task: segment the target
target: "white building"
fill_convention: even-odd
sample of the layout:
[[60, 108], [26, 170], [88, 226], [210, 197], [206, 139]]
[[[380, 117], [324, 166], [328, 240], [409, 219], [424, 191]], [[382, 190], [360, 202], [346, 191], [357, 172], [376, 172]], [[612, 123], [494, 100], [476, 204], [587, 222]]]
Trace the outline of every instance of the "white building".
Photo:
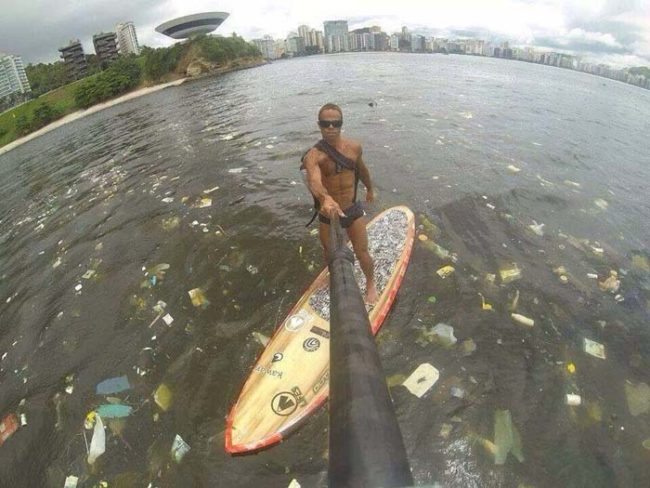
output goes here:
[[18, 56], [8, 54], [0, 53], [0, 99], [16, 93], [24, 94], [31, 91], [31, 88], [28, 81], [23, 64], [22, 59]]
[[278, 58], [275, 47], [275, 42], [272, 37], [267, 35], [262, 39], [254, 39], [253, 42], [260, 51], [265, 59], [273, 60]]
[[123, 23], [118, 23], [115, 28], [118, 44], [118, 49], [121, 54], [131, 54], [140, 55], [140, 47], [138, 41], [135, 26], [131, 21]]

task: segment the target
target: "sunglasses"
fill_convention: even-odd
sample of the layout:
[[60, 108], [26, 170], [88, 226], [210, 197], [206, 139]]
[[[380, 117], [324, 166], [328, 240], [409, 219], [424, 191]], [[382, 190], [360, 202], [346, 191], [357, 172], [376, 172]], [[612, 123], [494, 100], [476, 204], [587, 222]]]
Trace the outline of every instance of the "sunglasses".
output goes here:
[[330, 127], [337, 128], [341, 128], [344, 121], [340, 120], [325, 120], [319, 119], [318, 121], [318, 125], [322, 128], [326, 128]]

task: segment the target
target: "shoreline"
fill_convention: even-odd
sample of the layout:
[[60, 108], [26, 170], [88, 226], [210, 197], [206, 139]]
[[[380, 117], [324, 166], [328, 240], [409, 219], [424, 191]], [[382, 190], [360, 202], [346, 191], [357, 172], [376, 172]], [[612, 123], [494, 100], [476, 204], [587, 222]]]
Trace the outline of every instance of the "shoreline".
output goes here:
[[177, 86], [192, 78], [187, 77], [169, 82], [135, 90], [114, 99], [94, 105], [86, 109], [78, 110], [58, 119], [36, 131], [13, 141], [0, 148], [0, 155], [1, 155], [29, 141], [66, 124], [129, 100], [152, 93], [173, 86]]
[[48, 132], [69, 123], [108, 108], [130, 100], [136, 98], [173, 86], [178, 86], [186, 82], [197, 80], [209, 77], [217, 77], [231, 72], [253, 68], [267, 64], [267, 61], [258, 59], [251, 60], [244, 60], [242, 64], [236, 60], [222, 67], [213, 69], [195, 76], [186, 76], [182, 78], [168, 82], [159, 84], [153, 86], [140, 88], [108, 101], [97, 104], [85, 109], [78, 110], [52, 122], [38, 130], [0, 147], [0, 156], [11, 150]]

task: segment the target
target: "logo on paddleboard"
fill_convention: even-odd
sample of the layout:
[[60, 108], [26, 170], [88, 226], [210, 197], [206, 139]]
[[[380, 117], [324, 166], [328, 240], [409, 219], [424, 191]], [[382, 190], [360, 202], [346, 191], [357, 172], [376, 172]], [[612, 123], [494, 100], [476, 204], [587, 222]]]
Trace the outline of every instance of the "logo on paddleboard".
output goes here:
[[313, 326], [310, 330], [314, 333], [324, 338], [329, 339], [330, 335], [329, 331], [328, 331], [317, 326]]
[[271, 407], [274, 413], [280, 416], [288, 416], [295, 412], [299, 405], [304, 406], [306, 405], [306, 401], [299, 387], [295, 386], [289, 391], [280, 392], [274, 396], [271, 403]]
[[303, 343], [303, 349], [308, 352], [313, 352], [319, 349], [321, 344], [320, 343], [320, 342], [317, 338], [313, 337], [308, 337]]
[[272, 363], [273, 361], [273, 363], [281, 361], [283, 358], [283, 354], [278, 352], [273, 355]]

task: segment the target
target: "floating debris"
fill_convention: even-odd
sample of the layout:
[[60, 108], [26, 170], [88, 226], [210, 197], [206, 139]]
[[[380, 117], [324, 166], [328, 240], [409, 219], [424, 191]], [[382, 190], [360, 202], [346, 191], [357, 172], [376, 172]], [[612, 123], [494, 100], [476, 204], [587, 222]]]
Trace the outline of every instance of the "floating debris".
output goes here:
[[204, 190], [203, 191], [204, 194], [209, 194], [219, 189], [220, 187], [218, 186], [216, 186], [210, 189]]
[[512, 423], [511, 414], [509, 410], [495, 410], [494, 443], [496, 447], [495, 458], [495, 465], [501, 465], [505, 464], [508, 454], [511, 453], [520, 463], [524, 462], [521, 440], [519, 433]]
[[472, 353], [476, 351], [477, 347], [476, 343], [472, 340], [474, 339], [469, 338], [462, 342], [460, 348], [465, 356], [471, 355]]
[[438, 370], [432, 365], [428, 363], [423, 363], [401, 384], [405, 387], [414, 395], [420, 398], [438, 381], [440, 375]]
[[581, 405], [581, 396], [576, 394], [566, 394], [566, 404], [570, 406], [577, 406]]
[[427, 241], [428, 239], [428, 237], [424, 234], [419, 234], [418, 237], [419, 240], [422, 241]]
[[94, 430], [92, 439], [90, 445], [87, 461], [90, 465], [94, 464], [98, 457], [100, 457], [105, 451], [106, 443], [104, 427], [101, 417], [98, 415], [93, 415], [94, 419]]
[[161, 383], [154, 393], [154, 401], [163, 411], [167, 411], [171, 405], [173, 397], [172, 392], [166, 384]]
[[611, 270], [610, 275], [607, 279], [601, 282], [598, 282], [599, 287], [602, 291], [609, 292], [615, 294], [619, 290], [620, 286], [620, 281], [618, 278], [618, 274], [615, 270]]
[[433, 295], [432, 295], [427, 298], [427, 302], [435, 304], [437, 302], [437, 298]]
[[510, 267], [500, 268], [499, 273], [502, 284], [507, 284], [511, 282], [515, 281], [521, 278], [521, 274], [522, 272], [520, 268], [518, 268], [517, 264], [513, 263]]
[[481, 298], [481, 306], [482, 310], [487, 311], [492, 311], [494, 310], [492, 305], [486, 302], [484, 297], [480, 292], [479, 295]]
[[270, 338], [259, 332], [253, 332], [252, 335], [262, 346], [266, 347], [270, 340]]
[[174, 320], [172, 316], [169, 314], [167, 314], [163, 316], [162, 319], [165, 323], [167, 326], [171, 326]]
[[605, 350], [604, 345], [584, 337], [584, 349], [586, 353], [598, 358], [602, 359], [606, 359]]
[[543, 237], [544, 233], [543, 229], [545, 225], [544, 223], [539, 223], [539, 224], [534, 220], [533, 219], [533, 223], [528, 226], [531, 231], [538, 236]]
[[92, 269], [90, 269], [86, 271], [82, 276], [83, 279], [91, 279], [96, 273], [96, 271]]
[[421, 345], [426, 345], [426, 343], [437, 343], [446, 347], [449, 347], [455, 344], [457, 340], [455, 336], [453, 327], [443, 323], [439, 323], [430, 330], [423, 329], [420, 337], [417, 342]]
[[194, 207], [197, 208], [206, 208], [212, 206], [212, 199], [208, 197], [203, 197], [196, 203]]
[[162, 199], [162, 202], [167, 203], [172, 203], [174, 202], [174, 198], [172, 197], [166, 197]]
[[165, 219], [162, 219], [162, 228], [167, 231], [172, 230], [178, 227], [180, 223], [180, 218], [176, 216]]
[[188, 292], [191, 299], [192, 304], [196, 307], [200, 307], [205, 308], [209, 305], [209, 301], [206, 298], [202, 289], [200, 288], [196, 288], [189, 291]]
[[513, 173], [517, 173], [521, 171], [521, 169], [511, 164], [506, 168], [511, 172]]
[[625, 387], [625, 392], [630, 413], [633, 416], [637, 416], [646, 413], [650, 410], [650, 387], [645, 383], [640, 383], [636, 385], [626, 382]]
[[571, 374], [574, 374], [576, 371], [576, 366], [572, 363], [568, 363], [566, 367], [567, 371]]
[[0, 423], [0, 446], [2, 446], [7, 440], [10, 437], [18, 430], [20, 426], [18, 418], [15, 414], [12, 413], [5, 416]]
[[131, 386], [126, 375], [118, 377], [110, 378], [101, 382], [96, 385], [96, 393], [102, 395], [117, 393], [128, 390]]
[[436, 273], [439, 276], [443, 279], [447, 278], [449, 276], [454, 273], [455, 269], [455, 268], [449, 265], [447, 265], [437, 270]]
[[73, 475], [70, 475], [66, 477], [64, 487], [62, 488], [77, 488], [78, 482], [78, 477]]
[[177, 434], [174, 439], [171, 450], [171, 455], [173, 459], [176, 463], [180, 463], [184, 457], [191, 449], [189, 445], [183, 440], [181, 436]]
[[513, 320], [522, 325], [529, 327], [533, 327], [535, 323], [533, 319], [517, 313], [511, 313], [511, 316]]
[[75, 291], [80, 292], [83, 287], [83, 285], [81, 284], [77, 284], [75, 287]]
[[116, 404], [103, 404], [98, 406], [95, 410], [96, 414], [100, 417], [110, 419], [127, 417], [132, 413], [133, 409], [130, 405]]
[[238, 174], [242, 173], [245, 169], [244, 167], [239, 167], [237, 168], [232, 168], [228, 170], [228, 173], [233, 174]]
[[443, 423], [441, 426], [441, 430], [440, 430], [439, 434], [443, 439], [447, 439], [451, 433], [453, 429], [453, 425], [447, 423]]
[[580, 188], [581, 186], [581, 184], [570, 180], [564, 180], [564, 184], [568, 185], [566, 186], [571, 186], [575, 188]]
[[607, 210], [608, 206], [609, 205], [607, 201], [603, 199], [596, 199], [595, 201], [594, 199], [594, 204], [599, 208], [603, 210]]

